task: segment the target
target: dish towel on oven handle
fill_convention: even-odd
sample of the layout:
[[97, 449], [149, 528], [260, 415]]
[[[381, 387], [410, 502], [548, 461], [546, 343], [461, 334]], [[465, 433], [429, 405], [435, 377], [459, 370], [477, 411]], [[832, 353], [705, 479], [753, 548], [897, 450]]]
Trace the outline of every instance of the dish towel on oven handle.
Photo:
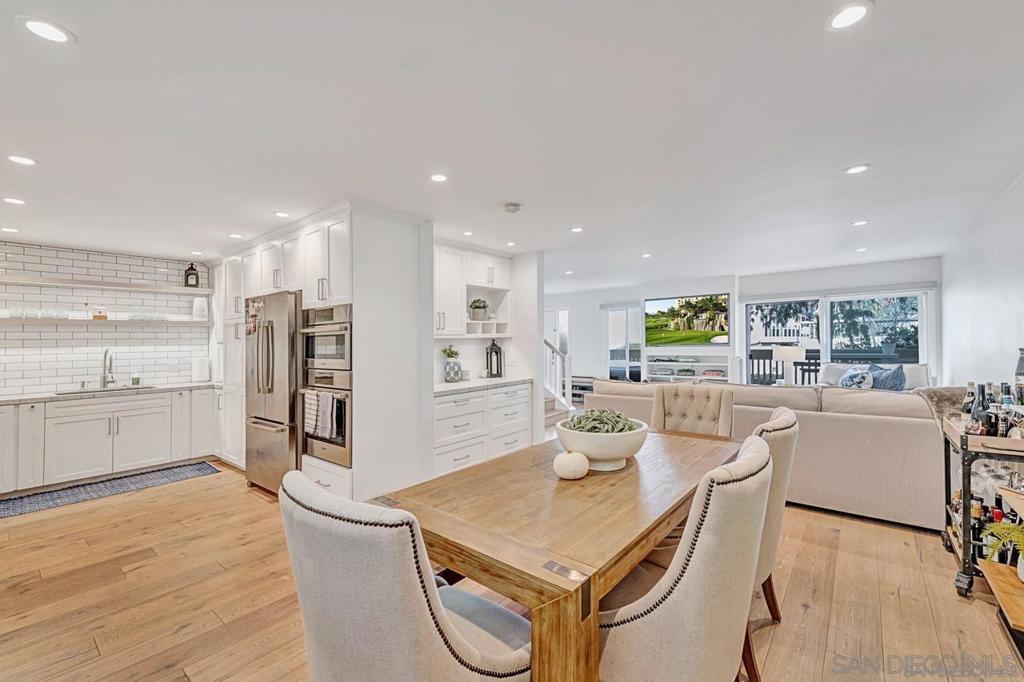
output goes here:
[[318, 405], [316, 430], [314, 434], [318, 438], [331, 439], [335, 437], [335, 398], [331, 393], [319, 392], [317, 396]]
[[304, 393], [304, 433], [312, 435], [316, 434], [318, 419], [318, 411], [319, 407], [318, 400], [319, 392], [309, 390]]

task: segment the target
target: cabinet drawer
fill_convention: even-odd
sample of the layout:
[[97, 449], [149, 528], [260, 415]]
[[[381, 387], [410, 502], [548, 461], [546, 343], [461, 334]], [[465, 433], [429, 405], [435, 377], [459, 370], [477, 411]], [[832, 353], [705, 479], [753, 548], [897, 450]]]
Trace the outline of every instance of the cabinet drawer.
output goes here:
[[302, 472], [315, 484], [328, 492], [347, 499], [352, 499], [352, 475], [351, 470], [303, 454], [302, 459]]
[[485, 435], [487, 434], [486, 413], [482, 404], [478, 410], [470, 413], [435, 419], [434, 432], [434, 446], [438, 447]]
[[518, 403], [504, 405], [492, 406], [489, 411], [489, 424], [492, 432], [501, 429], [509, 430], [507, 428], [514, 424], [520, 423], [524, 427], [528, 426], [531, 414], [531, 404], [528, 400], [524, 400]]
[[490, 447], [489, 456], [494, 457], [509, 453], [513, 451], [521, 449], [531, 445], [531, 437], [529, 427], [502, 435], [493, 435], [490, 440]]
[[483, 411], [486, 405], [486, 392], [480, 391], [471, 393], [458, 394], [435, 398], [435, 419], [439, 420], [443, 418], [471, 413], [478, 411]]
[[434, 474], [441, 474], [483, 461], [486, 457], [487, 444], [485, 438], [480, 438], [462, 443], [451, 447], [435, 449]]
[[528, 384], [521, 384], [507, 387], [491, 389], [488, 392], [488, 396], [489, 406], [493, 407], [503, 405], [511, 404], [531, 399], [531, 386]]
[[114, 411], [171, 407], [171, 393], [165, 392], [96, 398], [60, 400], [46, 403], [46, 418], [74, 416], [108, 413]]

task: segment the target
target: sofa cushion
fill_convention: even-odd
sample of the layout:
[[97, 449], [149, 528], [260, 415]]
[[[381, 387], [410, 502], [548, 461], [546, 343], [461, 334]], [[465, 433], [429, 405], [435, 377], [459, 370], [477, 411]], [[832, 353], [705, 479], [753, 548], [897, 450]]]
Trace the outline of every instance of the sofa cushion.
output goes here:
[[738, 405], [769, 408], [773, 409], [780, 406], [784, 406], [793, 410], [812, 411], [819, 411], [820, 407], [819, 398], [819, 388], [812, 386], [799, 387], [794, 386], [727, 384], [733, 391], [734, 405]]
[[[931, 386], [931, 380], [927, 364], [901, 364], [906, 378], [905, 390]], [[825, 385], [838, 386], [840, 379], [846, 371], [853, 366], [865, 371], [868, 369], [868, 365], [854, 365], [843, 363], [822, 363], [819, 374], [819, 383]], [[878, 366], [885, 368], [891, 368], [896, 366], [883, 364]]]
[[593, 382], [593, 392], [600, 394], [622, 395], [640, 397], [653, 398], [656, 387], [654, 384], [646, 384], [630, 382], [595, 379]]
[[874, 382], [874, 376], [870, 371], [856, 367], [850, 367], [842, 376], [839, 380], [837, 386], [844, 388], [861, 390], [872, 389]]
[[917, 418], [932, 420], [933, 416], [925, 400], [915, 393], [849, 389], [834, 387], [821, 388], [821, 411], [827, 413], [840, 413], [873, 416]]

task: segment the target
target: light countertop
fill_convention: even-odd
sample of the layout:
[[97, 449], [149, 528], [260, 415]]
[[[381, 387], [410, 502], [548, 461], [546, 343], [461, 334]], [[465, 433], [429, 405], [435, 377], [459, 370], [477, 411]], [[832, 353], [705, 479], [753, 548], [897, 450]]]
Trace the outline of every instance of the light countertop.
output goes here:
[[439, 383], [434, 385], [434, 396], [436, 397], [456, 394], [514, 385], [532, 383], [534, 379], [528, 378], [512, 378], [505, 377], [501, 378], [494, 378], [474, 379], [451, 383]]
[[217, 388], [221, 386], [212, 382], [191, 383], [168, 384], [113, 391], [96, 390], [95, 392], [83, 392], [68, 394], [47, 393], [0, 396], [0, 406], [70, 400], [88, 399], [106, 397], [117, 397], [166, 392], [172, 392], [178, 390], [194, 390], [210, 388]]

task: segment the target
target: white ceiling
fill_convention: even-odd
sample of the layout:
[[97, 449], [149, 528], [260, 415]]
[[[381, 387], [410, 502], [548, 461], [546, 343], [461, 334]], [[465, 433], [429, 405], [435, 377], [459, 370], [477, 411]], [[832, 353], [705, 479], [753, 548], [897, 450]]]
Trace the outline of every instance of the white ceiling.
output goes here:
[[[758, 272], [941, 253], [1024, 167], [1024, 42], [1020, 38], [1024, 3], [950, 0], [879, 0], [873, 16], [849, 32], [827, 33], [823, 24], [835, 4], [828, 0], [621, 2], [357, 2], [333, 0], [7, 0], [0, 9], [0, 195], [27, 199], [24, 207], [0, 203], [0, 226], [20, 228], [17, 239], [187, 258], [193, 249], [211, 258], [232, 248], [231, 231], [251, 237], [285, 223], [271, 215], [279, 209], [301, 217], [343, 199], [363, 200], [432, 218], [439, 234], [503, 251], [546, 250], [549, 292], [630, 284], [666, 277]], [[19, 13], [46, 17], [73, 30], [79, 42], [64, 47], [35, 38], [13, 20]], [[863, 176], [844, 176], [841, 169], [866, 160], [874, 167]], [[1, 160], [10, 153], [36, 158], [31, 169]], [[524, 203], [518, 216], [503, 213], [506, 200]], [[874, 221], [865, 229], [848, 226], [860, 216]], [[428, 180], [435, 171], [451, 176], [445, 185]]]

